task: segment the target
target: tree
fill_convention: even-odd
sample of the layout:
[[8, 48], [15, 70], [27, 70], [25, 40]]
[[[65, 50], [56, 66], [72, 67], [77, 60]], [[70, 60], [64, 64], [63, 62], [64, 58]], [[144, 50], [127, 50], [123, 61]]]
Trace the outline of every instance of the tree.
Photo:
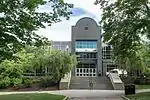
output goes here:
[[136, 65], [140, 65], [137, 67], [141, 67], [142, 62], [139, 63], [139, 61], [142, 61], [141, 58], [143, 56], [138, 55], [139, 50], [141, 50], [141, 46], [145, 45], [143, 41], [149, 41], [150, 39], [150, 5], [150, 1], [148, 0], [116, 0], [113, 2], [110, 0], [96, 0], [95, 4], [100, 4], [100, 5], [103, 10], [102, 18], [100, 22], [102, 25], [102, 26], [104, 33], [103, 32], [104, 41], [113, 46], [113, 49], [115, 58], [117, 57], [121, 57], [122, 60], [125, 60], [125, 58], [129, 59], [130, 63]]
[[49, 66], [50, 71], [52, 71], [51, 73], [53, 77], [54, 75], [54, 79], [58, 81], [56, 82], [60, 82], [60, 81], [65, 75], [65, 74], [69, 73], [72, 69], [73, 67], [77, 65], [77, 60], [75, 55], [71, 55], [67, 52], [54, 50], [55, 51], [52, 51], [51, 61], [50, 65], [52, 66]]
[[36, 41], [36, 45], [42, 45], [44, 41], [47, 41], [47, 38], [41, 37], [35, 33], [36, 30], [40, 28], [45, 28], [44, 24], [42, 23], [47, 23], [50, 25], [53, 23], [59, 22], [61, 20], [58, 18], [62, 17], [66, 17], [68, 19], [71, 13], [68, 9], [72, 7], [72, 4], [68, 4], [66, 3], [62, 0], [51, 0], [47, 1], [51, 4], [52, 9], [49, 10], [51, 11], [50, 13], [42, 12], [38, 12], [36, 11], [39, 6], [48, 3], [44, 0], [0, 0], [0, 31], [1, 29], [0, 38], [0, 61], [7, 58], [8, 59], [14, 56], [12, 56], [12, 55], [20, 50], [20, 48], [24, 47], [24, 45], [29, 44], [31, 44], [32, 41]]
[[26, 71], [30, 71], [31, 73], [35, 73], [36, 75], [36, 70], [39, 69], [40, 69], [41, 73], [45, 74], [45, 76], [49, 76], [53, 78], [56, 82], [59, 82], [64, 76], [66, 74], [71, 71], [73, 67], [77, 65], [77, 60], [75, 55], [70, 55], [70, 53], [64, 51], [54, 50], [52, 48], [45, 46], [36, 47], [34, 46], [26, 46], [25, 49], [24, 49], [16, 54], [17, 58], [19, 58], [15, 60], [22, 63], [21, 64], [24, 66], [24, 72]]

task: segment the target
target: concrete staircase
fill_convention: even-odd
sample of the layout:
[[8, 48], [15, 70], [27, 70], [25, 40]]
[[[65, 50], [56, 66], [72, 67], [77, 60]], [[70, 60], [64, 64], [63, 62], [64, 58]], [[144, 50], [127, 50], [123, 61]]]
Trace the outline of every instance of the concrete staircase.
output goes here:
[[[72, 76], [69, 88], [72, 89], [86, 89], [101, 90], [113, 90], [113, 88], [109, 78], [105, 76], [95, 77], [90, 78], [92, 77], [78, 77]], [[93, 83], [93, 86], [90, 85], [90, 83]]]

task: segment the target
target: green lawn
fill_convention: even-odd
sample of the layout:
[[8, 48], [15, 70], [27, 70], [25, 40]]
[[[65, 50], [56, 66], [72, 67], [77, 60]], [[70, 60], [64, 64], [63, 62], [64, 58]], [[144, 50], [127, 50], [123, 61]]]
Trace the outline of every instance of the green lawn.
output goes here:
[[150, 100], [150, 92], [145, 92], [147, 93], [141, 93], [133, 95], [128, 95], [127, 97], [131, 99], [129, 100]]
[[150, 89], [150, 85], [136, 85], [136, 89]]
[[43, 93], [32, 93], [30, 94], [18, 94], [4, 95], [0, 95], [0, 100], [61, 100], [65, 98], [65, 96], [59, 95], [55, 95]]

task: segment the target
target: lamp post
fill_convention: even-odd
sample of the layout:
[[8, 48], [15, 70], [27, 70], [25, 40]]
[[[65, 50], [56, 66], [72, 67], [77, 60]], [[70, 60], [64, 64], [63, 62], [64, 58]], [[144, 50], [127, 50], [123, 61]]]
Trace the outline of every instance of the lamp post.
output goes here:
[[67, 44], [66, 48], [67, 54], [69, 51], [69, 46]]

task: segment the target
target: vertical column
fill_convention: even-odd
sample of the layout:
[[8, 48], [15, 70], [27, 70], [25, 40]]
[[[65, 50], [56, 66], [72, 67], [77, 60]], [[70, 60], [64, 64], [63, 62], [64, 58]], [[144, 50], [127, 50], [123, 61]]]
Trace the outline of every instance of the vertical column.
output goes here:
[[[76, 54], [75, 48], [75, 44], [76, 40], [74, 36], [74, 35], [76, 31], [75, 27], [76, 28], [75, 26], [72, 26], [72, 30], [71, 39], [72, 40], [71, 43], [71, 54]], [[72, 70], [72, 75], [75, 76], [76, 72], [75, 73], [76, 67], [77, 66], [73, 66], [74, 68]]]
[[97, 27], [98, 31], [99, 39], [98, 37], [97, 44], [97, 56], [98, 54], [97, 62], [97, 66], [98, 64], [97, 69], [97, 70], [98, 75], [100, 71], [102, 75], [103, 74], [102, 61], [102, 45], [101, 41], [102, 43], [101, 38], [101, 27]]

